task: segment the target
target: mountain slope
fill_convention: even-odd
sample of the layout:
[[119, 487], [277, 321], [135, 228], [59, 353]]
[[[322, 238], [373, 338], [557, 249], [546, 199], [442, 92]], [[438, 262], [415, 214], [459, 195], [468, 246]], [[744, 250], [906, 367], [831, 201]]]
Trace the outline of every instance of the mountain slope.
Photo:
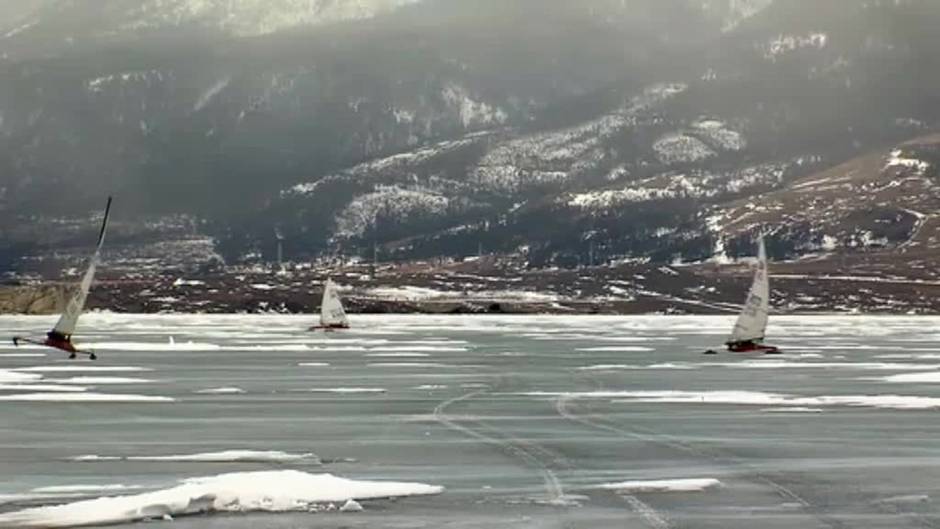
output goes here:
[[[199, 236], [212, 236], [229, 261], [272, 255], [272, 232], [284, 232], [287, 256], [298, 260], [338, 254], [371, 255], [374, 244], [387, 256], [404, 259], [494, 252], [518, 257], [531, 266], [572, 266], [590, 261], [687, 262], [746, 252], [746, 232], [773, 231], [780, 257], [812, 253], [835, 238], [837, 246], [859, 251], [877, 240], [892, 248], [906, 243], [921, 221], [902, 202], [915, 192], [929, 194], [923, 182], [899, 194], [873, 187], [889, 173], [873, 172], [841, 211], [815, 215], [803, 199], [779, 199], [780, 215], [759, 216], [745, 226], [733, 223], [745, 209], [794, 191], [793, 184], [866, 154], [882, 162], [902, 142], [934, 131], [940, 112], [937, 97], [940, 6], [927, 0], [855, 2], [692, 0], [685, 2], [598, 0], [589, 4], [559, 0], [291, 1], [105, 0], [86, 10], [83, 3], [51, 2], [18, 12], [0, 45], [0, 227], [81, 215], [95, 209], [102, 195], [116, 192], [127, 209], [143, 216], [180, 215], [195, 218]], [[0, 258], [23, 252], [23, 243], [41, 252], [43, 243], [11, 237], [0, 248]], [[799, 197], [829, 193], [811, 185]]]

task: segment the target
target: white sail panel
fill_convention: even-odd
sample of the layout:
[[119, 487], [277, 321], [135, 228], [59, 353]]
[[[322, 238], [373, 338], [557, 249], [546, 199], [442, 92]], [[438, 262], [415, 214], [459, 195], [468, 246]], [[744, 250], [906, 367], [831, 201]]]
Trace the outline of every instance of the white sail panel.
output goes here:
[[325, 284], [321, 306], [320, 324], [324, 327], [344, 327], [348, 326], [348, 320], [340, 299], [336, 291], [334, 283], [328, 278]]
[[746, 341], [753, 341], [758, 342], [764, 339], [769, 313], [769, 284], [767, 258], [763, 239], [759, 239], [759, 246], [757, 267], [751, 288], [745, 305], [738, 318], [728, 342], [732, 343]]
[[109, 196], [95, 251], [91, 259], [77, 291], [69, 301], [63, 313], [53, 329], [53, 332], [69, 337], [73, 334], [76, 328], [79, 316], [82, 314], [87, 297], [94, 279], [95, 272], [98, 265], [110, 214], [111, 199]]

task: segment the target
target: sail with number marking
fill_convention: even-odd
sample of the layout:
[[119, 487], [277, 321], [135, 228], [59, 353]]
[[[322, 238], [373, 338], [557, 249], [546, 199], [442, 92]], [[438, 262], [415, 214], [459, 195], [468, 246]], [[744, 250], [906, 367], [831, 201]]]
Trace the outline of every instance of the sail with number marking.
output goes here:
[[88, 266], [77, 291], [69, 301], [63, 313], [53, 329], [53, 332], [69, 337], [74, 333], [79, 316], [82, 314], [87, 297], [94, 279], [96, 268], [100, 260], [100, 255], [108, 224], [112, 199], [110, 196], [107, 203], [96, 247]]
[[340, 299], [336, 291], [335, 284], [328, 278], [325, 284], [321, 306], [320, 325], [323, 327], [348, 327], [348, 320]]
[[738, 318], [728, 342], [733, 343], [750, 341], [757, 342], [763, 341], [768, 321], [769, 307], [769, 286], [768, 269], [765, 245], [762, 237], [758, 244], [758, 256], [757, 267], [749, 294], [744, 307]]

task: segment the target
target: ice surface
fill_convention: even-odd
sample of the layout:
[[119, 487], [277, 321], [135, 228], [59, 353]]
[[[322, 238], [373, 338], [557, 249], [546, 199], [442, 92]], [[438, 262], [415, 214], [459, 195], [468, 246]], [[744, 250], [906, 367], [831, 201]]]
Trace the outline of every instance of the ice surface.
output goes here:
[[932, 370], [940, 368], [940, 366], [933, 364], [899, 363], [875, 362], [809, 362], [766, 360], [750, 360], [738, 362], [721, 362], [702, 364], [708, 366], [747, 369], [836, 369], [859, 370], [909, 371]]
[[0, 395], [0, 401], [50, 402], [81, 402], [85, 403], [100, 402], [125, 403], [162, 403], [175, 402], [173, 398], [162, 396], [136, 395], [130, 394], [113, 394], [86, 392], [74, 393], [63, 393], [40, 392], [31, 393]]
[[417, 483], [359, 481], [346, 479], [327, 474], [312, 474], [291, 470], [277, 471], [233, 473], [187, 480], [174, 487], [147, 493], [74, 502], [61, 505], [40, 507], [0, 514], [0, 526], [26, 529], [31, 528], [57, 528], [122, 523], [210, 512], [279, 512], [316, 510], [318, 505], [355, 500], [362, 500], [438, 494], [444, 491], [441, 487]]
[[94, 351], [205, 351], [220, 350], [220, 345], [209, 343], [199, 343], [190, 341], [188, 342], [169, 342], [165, 343], [155, 342], [103, 342], [82, 344], [87, 348]]
[[66, 372], [139, 372], [150, 371], [150, 369], [132, 366], [105, 366], [83, 365], [55, 365], [53, 366], [38, 366], [22, 368], [17, 368], [16, 371], [22, 373]]
[[702, 478], [700, 479], [681, 479], [659, 480], [637, 481], [627, 481], [616, 483], [608, 483], [598, 486], [598, 488], [608, 490], [614, 490], [619, 492], [632, 493], [671, 492], [696, 492], [703, 491], [721, 486], [721, 482], [716, 479]]
[[38, 493], [52, 494], [63, 493], [105, 492], [124, 491], [142, 488], [139, 486], [131, 486], [120, 484], [96, 485], [81, 485], [52, 486], [35, 488], [31, 492]]

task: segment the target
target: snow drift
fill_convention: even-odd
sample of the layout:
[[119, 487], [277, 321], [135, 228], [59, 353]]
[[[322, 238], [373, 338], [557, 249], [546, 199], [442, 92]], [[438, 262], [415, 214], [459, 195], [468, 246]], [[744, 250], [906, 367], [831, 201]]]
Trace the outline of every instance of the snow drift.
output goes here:
[[442, 487], [416, 483], [360, 481], [346, 479], [327, 474], [310, 474], [298, 471], [279, 471], [231, 473], [186, 480], [175, 487], [136, 495], [98, 498], [59, 505], [38, 507], [0, 514], [0, 526], [20, 529], [39, 528], [59, 528], [132, 522], [203, 513], [224, 512], [258, 512], [317, 511], [320, 505], [343, 503], [349, 500], [363, 500], [438, 494], [444, 491]]

